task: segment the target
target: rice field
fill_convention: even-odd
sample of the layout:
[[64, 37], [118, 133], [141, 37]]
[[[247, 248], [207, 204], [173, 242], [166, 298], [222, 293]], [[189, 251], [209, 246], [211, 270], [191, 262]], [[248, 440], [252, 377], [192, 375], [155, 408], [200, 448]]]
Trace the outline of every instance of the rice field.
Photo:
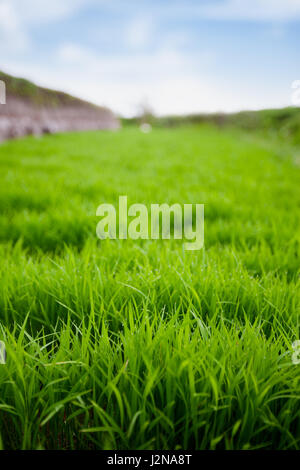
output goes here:
[[[203, 125], [170, 129], [155, 129], [147, 135], [134, 127], [126, 127], [118, 132], [90, 132], [32, 137], [4, 143], [0, 147], [0, 340], [5, 342], [8, 361], [0, 366], [0, 449], [300, 449], [300, 365], [292, 362], [293, 342], [299, 339], [300, 280], [299, 275], [300, 169], [293, 151], [273, 140], [229, 129], [221, 130]], [[99, 240], [96, 235], [96, 209], [100, 203], [118, 204], [119, 195], [127, 195], [129, 203], [205, 204], [205, 247], [199, 251], [184, 251], [182, 240]]]

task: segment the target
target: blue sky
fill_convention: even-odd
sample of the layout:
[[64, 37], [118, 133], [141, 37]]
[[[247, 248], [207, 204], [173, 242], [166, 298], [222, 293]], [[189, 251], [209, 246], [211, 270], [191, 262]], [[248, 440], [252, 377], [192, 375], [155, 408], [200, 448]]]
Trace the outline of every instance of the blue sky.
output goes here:
[[300, 78], [300, 0], [180, 0], [0, 0], [0, 69], [16, 75], [27, 77], [42, 85], [61, 89], [99, 104], [107, 105], [117, 112], [127, 116], [134, 115], [142, 104], [148, 103], [157, 114], [223, 111], [285, 106], [291, 104], [291, 83]]

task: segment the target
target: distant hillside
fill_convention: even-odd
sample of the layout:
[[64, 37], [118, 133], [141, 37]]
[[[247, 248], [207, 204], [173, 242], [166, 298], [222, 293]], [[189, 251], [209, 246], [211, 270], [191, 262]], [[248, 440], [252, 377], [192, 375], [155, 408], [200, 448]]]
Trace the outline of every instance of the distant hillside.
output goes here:
[[[192, 124], [210, 123], [222, 127], [227, 127], [231, 126], [249, 131], [255, 131], [273, 133], [282, 138], [289, 140], [292, 144], [300, 145], [300, 108], [296, 107], [288, 107], [279, 109], [268, 109], [256, 111], [245, 111], [234, 113], [215, 113], [207, 114], [203, 113], [188, 115], [172, 115], [163, 117], [147, 116], [146, 121], [153, 126], [160, 127], [174, 127]], [[123, 119], [124, 124], [137, 124], [145, 120], [144, 116], [130, 119]]]
[[171, 126], [192, 123], [210, 122], [220, 126], [232, 126], [248, 130], [269, 131], [273, 131], [285, 138], [288, 138], [295, 143], [300, 144], [300, 108], [296, 107], [289, 107], [278, 109], [270, 109], [255, 111], [245, 111], [227, 114], [223, 113], [207, 114], [198, 114], [186, 116], [171, 116], [162, 118], [158, 120], [158, 124], [165, 126]]
[[119, 127], [119, 121], [116, 117], [109, 109], [97, 106], [62, 92], [40, 87], [28, 80], [21, 78], [17, 78], [0, 71], [0, 80], [4, 81], [6, 88], [6, 105], [0, 105], [0, 140], [31, 134], [39, 135], [45, 133], [59, 132], [77, 130], [100, 129], [115, 129]]

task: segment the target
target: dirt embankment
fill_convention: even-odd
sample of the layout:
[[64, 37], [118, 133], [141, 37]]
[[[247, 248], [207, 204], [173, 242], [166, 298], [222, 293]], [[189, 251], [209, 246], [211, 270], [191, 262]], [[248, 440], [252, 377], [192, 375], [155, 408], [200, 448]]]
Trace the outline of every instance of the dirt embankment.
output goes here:
[[103, 107], [99, 107], [61, 92], [54, 91], [39, 87], [26, 80], [16, 78], [0, 72], [0, 79], [6, 84], [6, 104], [0, 104], [0, 141], [2, 140], [29, 135], [40, 135], [46, 133], [86, 130], [107, 129], [117, 129], [120, 125], [119, 121], [113, 113], [108, 109]]

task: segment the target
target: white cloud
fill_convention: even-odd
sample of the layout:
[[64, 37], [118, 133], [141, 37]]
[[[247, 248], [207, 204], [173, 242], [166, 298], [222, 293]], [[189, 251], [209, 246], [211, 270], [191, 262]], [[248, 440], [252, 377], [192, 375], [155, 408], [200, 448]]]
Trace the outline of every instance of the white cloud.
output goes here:
[[120, 82], [136, 80], [153, 79], [166, 75], [174, 74], [181, 75], [183, 69], [193, 67], [193, 62], [184, 54], [172, 49], [163, 47], [151, 53], [140, 52], [109, 55], [101, 55], [94, 52], [79, 45], [70, 43], [66, 43], [59, 48], [57, 55], [61, 62], [61, 66], [67, 63], [69, 69], [75, 71], [80, 74], [88, 75], [92, 74], [102, 79], [107, 78], [111, 80], [116, 80]]
[[[177, 18], [175, 19], [197, 18], [230, 21], [234, 20], [247, 21], [282, 22], [300, 20], [300, 0], [202, 0], [197, 2], [194, 0], [174, 0], [155, 2], [148, 1], [143, 3], [145, 14], [150, 14], [157, 18], [164, 19]], [[133, 11], [141, 8], [141, 0], [132, 0], [129, 4], [123, 0], [114, 0], [106, 5], [116, 7], [120, 11]]]
[[300, 0], [223, 0], [218, 2], [214, 1], [196, 8], [193, 13], [204, 18], [219, 20], [236, 20], [259, 21], [288, 21], [298, 19], [300, 18]]
[[264, 107], [277, 107], [287, 105], [289, 98], [289, 87], [285, 95], [284, 90], [279, 93], [276, 85], [261, 83], [245, 83], [237, 78], [228, 83], [216, 76], [211, 76], [205, 71], [210, 69], [207, 54], [198, 54], [197, 59], [193, 56], [163, 46], [151, 54], [140, 53], [105, 56], [76, 44], [62, 44], [57, 53], [56, 62], [48, 66], [41, 67], [34, 63], [10, 62], [8, 71], [20, 75], [24, 75], [44, 86], [61, 89], [100, 105], [105, 105], [124, 115], [129, 116], [135, 115], [141, 103], [147, 101], [157, 114], [176, 114], [197, 112], [234, 111], [242, 109], [258, 109]]
[[125, 29], [125, 40], [128, 45], [133, 48], [142, 48], [148, 45], [150, 41], [154, 34], [153, 23], [150, 18], [142, 17], [138, 17], [133, 19], [128, 25]]
[[0, 49], [1, 57], [8, 53], [21, 52], [27, 49], [31, 45], [30, 32], [30, 26], [34, 24], [39, 24], [42, 22], [48, 23], [65, 17], [71, 14], [81, 7], [90, 4], [94, 3], [94, 0], [52, 0], [48, 1], [42, 0], [0, 0]]
[[77, 64], [83, 60], [85, 61], [89, 58], [90, 60], [91, 56], [91, 55], [88, 50], [76, 44], [69, 43], [65, 43], [59, 48], [58, 53], [58, 57], [62, 60], [69, 63], [73, 63]]
[[163, 47], [151, 54], [139, 53], [110, 56], [100, 55], [79, 45], [67, 43], [61, 46], [57, 52], [57, 61], [54, 66], [40, 67], [33, 63], [9, 62], [7, 71], [19, 75], [25, 75], [30, 79], [38, 79], [38, 83], [45, 86], [63, 89], [78, 96], [101, 105], [105, 105], [125, 115], [134, 115], [137, 111], [139, 105], [147, 99], [156, 112], [160, 114], [175, 112], [197, 111], [205, 106], [209, 106], [209, 99], [212, 95], [213, 89], [208, 94], [208, 88], [197, 76], [193, 58], [174, 50]]
[[9, 0], [0, 0], [0, 54], [22, 51], [28, 47], [29, 43], [29, 39], [28, 35], [25, 30], [21, 26], [19, 18], [13, 6]]
[[81, 7], [84, 6], [95, 3], [95, 0], [24, 0], [9, 0], [10, 6], [23, 24], [29, 24], [38, 23], [42, 21], [49, 22], [63, 18], [73, 13]]

